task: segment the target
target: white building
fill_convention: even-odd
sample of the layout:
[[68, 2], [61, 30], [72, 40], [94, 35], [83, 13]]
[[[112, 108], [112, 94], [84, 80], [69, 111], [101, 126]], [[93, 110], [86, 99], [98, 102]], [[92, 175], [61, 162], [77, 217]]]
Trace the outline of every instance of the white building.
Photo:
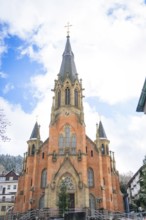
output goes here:
[[16, 191], [17, 193], [18, 179], [18, 174], [17, 174], [13, 171], [9, 171], [11, 172], [5, 173], [0, 174], [0, 219], [2, 219], [2, 216], [5, 216], [7, 210], [14, 205], [15, 197]]
[[146, 165], [143, 165], [133, 176], [128, 183], [127, 188], [128, 197], [129, 201], [129, 204], [134, 204], [132, 205], [136, 204], [136, 201], [138, 201], [140, 193], [140, 190], [141, 186], [140, 188], [141, 177], [142, 179], [141, 175], [142, 171], [144, 171], [146, 167]]

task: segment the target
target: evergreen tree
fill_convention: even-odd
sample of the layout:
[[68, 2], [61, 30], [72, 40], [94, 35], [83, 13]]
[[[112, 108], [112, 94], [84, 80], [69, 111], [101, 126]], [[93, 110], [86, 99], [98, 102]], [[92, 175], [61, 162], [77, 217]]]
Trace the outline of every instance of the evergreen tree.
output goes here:
[[140, 203], [137, 205], [144, 207], [146, 207], [146, 163], [141, 170], [140, 173], [140, 187], [139, 198], [137, 202]]
[[145, 165], [146, 163], [146, 156], [145, 154], [143, 161], [143, 165]]
[[58, 204], [57, 204], [59, 208], [59, 210], [62, 216], [64, 215], [64, 212], [68, 210], [69, 206], [69, 196], [67, 192], [67, 188], [65, 182], [66, 181], [62, 181], [61, 185], [60, 186], [60, 190], [58, 196]]

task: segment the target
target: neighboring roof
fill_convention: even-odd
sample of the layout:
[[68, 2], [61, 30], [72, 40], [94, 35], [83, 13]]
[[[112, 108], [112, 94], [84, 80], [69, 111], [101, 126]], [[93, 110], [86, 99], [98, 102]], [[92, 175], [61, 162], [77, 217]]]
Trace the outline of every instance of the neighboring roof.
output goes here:
[[141, 92], [141, 93], [137, 107], [136, 111], [139, 112], [144, 112], [144, 108], [146, 101], [146, 78]]
[[30, 139], [36, 139], [40, 137], [39, 130], [39, 126], [37, 122], [36, 122], [33, 129], [31, 134]]
[[103, 138], [107, 139], [107, 137], [104, 129], [101, 121], [99, 123], [98, 133], [99, 131], [99, 138]]
[[59, 78], [63, 83], [64, 81], [67, 77], [72, 81], [70, 82], [74, 82], [78, 77], [77, 76], [77, 72], [74, 60], [74, 55], [71, 48], [70, 42], [70, 38], [68, 35], [67, 38], [65, 49], [63, 55], [63, 57], [60, 70], [59, 73]]
[[6, 176], [10, 176], [8, 175], [15, 176], [13, 175], [18, 176], [20, 175], [13, 170], [11, 170], [9, 171], [4, 175]]

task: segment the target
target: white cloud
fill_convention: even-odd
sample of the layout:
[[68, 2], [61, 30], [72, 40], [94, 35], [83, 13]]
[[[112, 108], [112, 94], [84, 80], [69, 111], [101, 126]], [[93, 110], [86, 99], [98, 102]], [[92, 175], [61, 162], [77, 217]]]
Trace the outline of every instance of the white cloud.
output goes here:
[[0, 78], [7, 78], [7, 74], [3, 72], [0, 72]]
[[11, 83], [7, 83], [9, 84], [6, 84], [3, 90], [3, 93], [6, 94], [12, 90], [14, 89], [14, 85]]

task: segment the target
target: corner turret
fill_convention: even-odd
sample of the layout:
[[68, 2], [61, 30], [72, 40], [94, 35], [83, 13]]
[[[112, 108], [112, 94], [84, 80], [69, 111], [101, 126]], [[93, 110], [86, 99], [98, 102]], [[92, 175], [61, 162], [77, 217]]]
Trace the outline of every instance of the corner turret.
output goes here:
[[42, 141], [40, 139], [40, 124], [39, 126], [37, 122], [36, 122], [32, 131], [30, 138], [27, 142], [28, 146], [28, 156], [31, 155], [31, 156], [35, 155], [35, 154], [39, 149], [39, 148], [42, 143]]
[[96, 124], [96, 141], [95, 141], [98, 151], [103, 155], [109, 155], [109, 148], [108, 146], [110, 142], [107, 138], [102, 122], [100, 120], [99, 124], [100, 125]]

